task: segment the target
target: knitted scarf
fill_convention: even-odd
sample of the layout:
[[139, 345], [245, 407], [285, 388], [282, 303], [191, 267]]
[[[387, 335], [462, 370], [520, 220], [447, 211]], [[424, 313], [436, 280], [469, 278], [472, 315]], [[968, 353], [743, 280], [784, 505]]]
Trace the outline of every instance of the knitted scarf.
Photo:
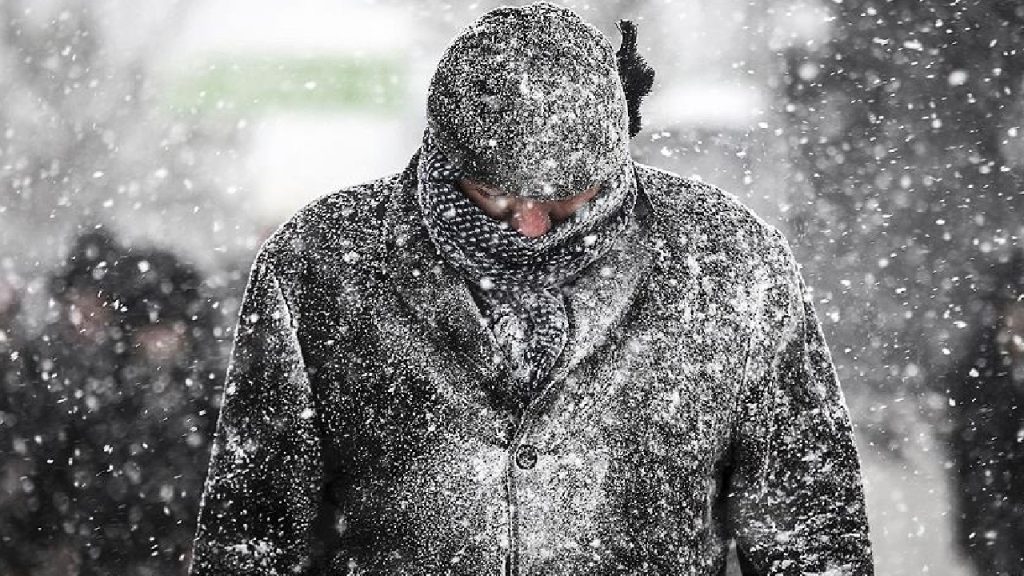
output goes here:
[[417, 202], [428, 233], [444, 259], [465, 278], [478, 302], [506, 362], [514, 390], [508, 391], [522, 409], [540, 390], [568, 340], [569, 322], [565, 297], [561, 289], [583, 270], [607, 252], [626, 229], [633, 215], [637, 191], [632, 161], [626, 155], [620, 168], [604, 182], [598, 194], [570, 217], [538, 238], [527, 238], [504, 223], [489, 217], [456, 186], [463, 170], [439, 149], [429, 129], [424, 136], [418, 168]]

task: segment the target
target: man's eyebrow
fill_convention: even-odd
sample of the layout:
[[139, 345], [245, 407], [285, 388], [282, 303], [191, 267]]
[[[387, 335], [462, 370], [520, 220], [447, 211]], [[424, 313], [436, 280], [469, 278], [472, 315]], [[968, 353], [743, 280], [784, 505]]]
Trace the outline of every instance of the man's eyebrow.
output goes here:
[[464, 180], [469, 183], [469, 185], [482, 191], [486, 194], [490, 196], [504, 196], [508, 194], [503, 191], [468, 178]]

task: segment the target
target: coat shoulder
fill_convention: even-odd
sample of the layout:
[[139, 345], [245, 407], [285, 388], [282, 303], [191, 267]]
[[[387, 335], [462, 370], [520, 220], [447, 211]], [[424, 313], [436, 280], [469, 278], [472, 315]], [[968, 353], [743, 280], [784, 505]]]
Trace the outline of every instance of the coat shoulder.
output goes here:
[[792, 257], [788, 242], [780, 230], [766, 221], [734, 195], [711, 184], [650, 166], [638, 164], [637, 171], [641, 185], [651, 202], [655, 216], [655, 240], [671, 253], [683, 257], [675, 260], [711, 259], [733, 266], [759, 267], [767, 265], [780, 273]]
[[351, 264], [369, 256], [379, 238], [384, 217], [383, 213], [387, 200], [400, 185], [400, 174], [392, 174], [366, 183], [343, 188], [315, 199], [297, 211], [270, 236], [261, 248], [261, 252], [273, 257], [281, 265], [286, 265], [287, 261], [302, 258], [341, 260]]

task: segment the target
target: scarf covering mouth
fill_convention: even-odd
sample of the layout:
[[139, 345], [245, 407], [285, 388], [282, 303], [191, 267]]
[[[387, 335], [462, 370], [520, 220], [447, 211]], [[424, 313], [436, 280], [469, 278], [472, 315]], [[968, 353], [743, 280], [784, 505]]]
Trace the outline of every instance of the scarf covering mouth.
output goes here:
[[457, 182], [464, 174], [460, 166], [448, 158], [437, 145], [428, 128], [420, 152], [416, 198], [428, 234], [442, 256], [469, 284], [481, 307], [510, 372], [513, 389], [502, 392], [515, 409], [522, 409], [539, 391], [567, 342], [569, 326], [568, 313], [562, 287], [608, 252], [630, 225], [636, 203], [637, 191], [633, 163], [628, 157], [602, 185], [597, 195], [569, 217], [538, 238], [529, 238], [512, 229], [507, 223], [491, 218], [458, 188]]

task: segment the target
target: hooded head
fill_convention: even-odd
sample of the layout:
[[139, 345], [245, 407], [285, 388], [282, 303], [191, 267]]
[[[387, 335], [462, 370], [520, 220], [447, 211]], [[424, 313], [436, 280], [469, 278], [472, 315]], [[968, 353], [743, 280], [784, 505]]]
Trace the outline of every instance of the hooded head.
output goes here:
[[[459, 35], [446, 51], [432, 80], [428, 96], [428, 125], [418, 157], [416, 199], [425, 228], [441, 256], [467, 279], [485, 314], [517, 385], [511, 395], [523, 402], [536, 391], [567, 342], [569, 321], [562, 287], [604, 256], [616, 242], [626, 241], [637, 227], [633, 212], [639, 192], [627, 144], [639, 125], [638, 103], [653, 81], [653, 73], [636, 53], [635, 28], [622, 22], [623, 46], [617, 54], [603, 35], [569, 10], [543, 2], [520, 8], [501, 8], [487, 13]], [[493, 218], [458, 188], [465, 178], [524, 201], [524, 205], [576, 197], [593, 188], [585, 201], [543, 234], [536, 235]]]
[[514, 196], [549, 200], [570, 197], [606, 180], [629, 160], [630, 117], [615, 52], [605, 36], [570, 10], [542, 2], [519, 8], [506, 7], [489, 12], [458, 35], [443, 56], [430, 84], [427, 109], [428, 127], [438, 147], [461, 168], [465, 176]]

